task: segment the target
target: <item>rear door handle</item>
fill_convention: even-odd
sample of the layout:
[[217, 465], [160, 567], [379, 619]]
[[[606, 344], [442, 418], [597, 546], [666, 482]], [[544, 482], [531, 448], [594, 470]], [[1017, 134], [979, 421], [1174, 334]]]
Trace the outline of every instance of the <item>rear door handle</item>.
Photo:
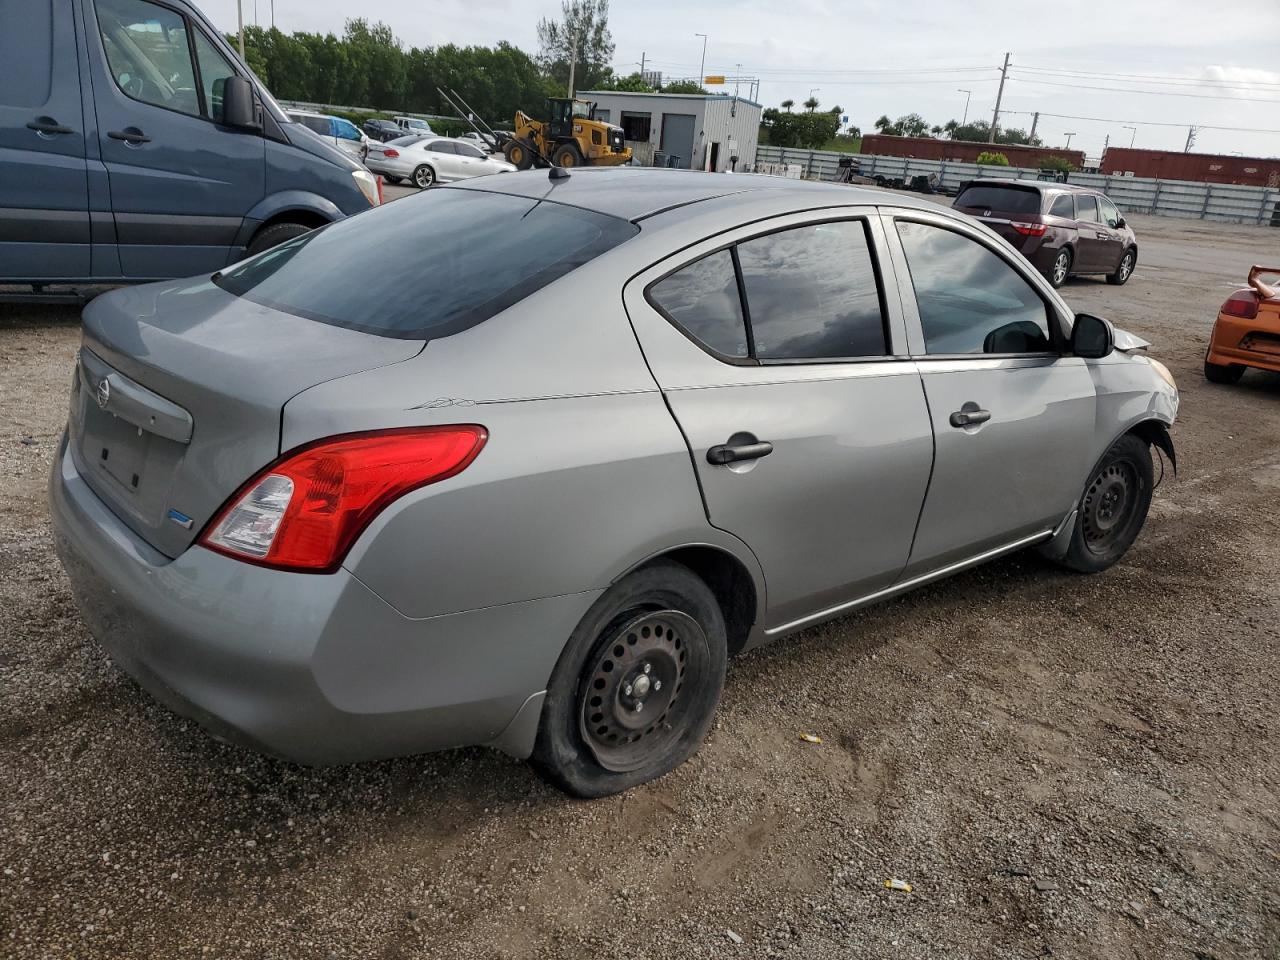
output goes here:
[[40, 117], [26, 124], [27, 128], [42, 134], [71, 134], [75, 132], [72, 128], [62, 125], [58, 123], [50, 117]]
[[121, 131], [109, 131], [107, 135], [110, 138], [123, 141], [130, 144], [151, 142], [151, 138], [136, 128], [128, 128]]
[[729, 443], [712, 446], [707, 451], [706, 458], [709, 463], [715, 465], [726, 465], [731, 463], [758, 459], [768, 455], [773, 451], [773, 444], [766, 441], [758, 441], [752, 436], [748, 442], [741, 442], [746, 439], [741, 435], [734, 435]]
[[973, 408], [953, 412], [950, 416], [949, 421], [951, 426], [959, 428], [967, 426], [978, 425], [989, 421], [992, 415], [988, 410]]

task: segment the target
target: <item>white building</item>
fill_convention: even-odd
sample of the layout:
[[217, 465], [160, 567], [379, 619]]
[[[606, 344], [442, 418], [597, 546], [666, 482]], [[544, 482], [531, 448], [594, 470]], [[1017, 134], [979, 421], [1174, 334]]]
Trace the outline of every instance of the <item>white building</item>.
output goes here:
[[744, 170], [754, 166], [762, 108], [760, 104], [731, 95], [713, 94], [675, 94], [610, 91], [578, 91], [577, 97], [596, 102], [596, 118], [621, 126], [626, 144], [632, 148], [635, 165], [653, 165], [656, 159], [677, 158], [667, 163], [683, 168], [722, 172], [729, 169]]

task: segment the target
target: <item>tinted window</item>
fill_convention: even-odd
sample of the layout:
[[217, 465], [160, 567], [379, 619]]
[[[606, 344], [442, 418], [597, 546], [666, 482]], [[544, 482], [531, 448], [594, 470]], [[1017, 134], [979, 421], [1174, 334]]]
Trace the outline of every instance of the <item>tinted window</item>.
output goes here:
[[899, 222], [896, 227], [905, 248], [928, 354], [1042, 353], [1051, 349], [1047, 306], [1034, 289], [1005, 261], [984, 246], [958, 233], [918, 223]]
[[223, 92], [227, 79], [235, 77], [236, 73], [230, 64], [201, 31], [197, 29], [194, 34], [196, 55], [206, 106], [206, 114], [216, 122], [221, 122], [223, 118]]
[[98, 20], [109, 65], [116, 83], [123, 92], [134, 99], [191, 115], [200, 115], [194, 70], [190, 55], [185, 20], [172, 10], [143, 0], [97, 0]]
[[1072, 196], [1069, 194], [1061, 194], [1054, 199], [1050, 212], [1054, 216], [1069, 219], [1075, 219], [1075, 210]]
[[477, 148], [471, 146], [466, 144], [455, 144], [455, 148], [457, 153], [462, 156], [474, 159], [485, 159], [486, 155]]
[[974, 185], [966, 188], [958, 195], [954, 205], [958, 207], [987, 209], [1009, 213], [1036, 214], [1041, 212], [1041, 195], [1038, 190], [1010, 186], [988, 185]]
[[1083, 221], [1090, 221], [1097, 222], [1098, 218], [1097, 205], [1094, 196], [1082, 194], [1076, 196], [1077, 219]]
[[331, 135], [331, 125], [328, 119], [322, 117], [303, 115], [298, 115], [297, 121], [318, 134], [326, 137]]
[[[315, 320], [386, 336], [421, 340], [446, 336], [480, 323], [634, 235], [639, 229], [627, 221], [548, 201], [444, 187], [382, 206], [287, 242], [216, 276], [217, 285], [249, 300]], [[377, 296], [370, 295], [370, 278], [376, 278]]]
[[739, 244], [738, 251], [756, 357], [760, 359], [812, 359], [881, 356], [887, 352], [880, 298], [864, 225], [861, 221], [843, 221], [811, 225], [767, 235]]
[[1100, 219], [1110, 227], [1116, 227], [1119, 217], [1119, 212], [1115, 205], [1109, 200], [1100, 196], [1097, 200], [1100, 212]]
[[654, 285], [649, 292], [650, 299], [687, 333], [713, 351], [726, 356], [744, 358], [748, 355], [746, 333], [737, 283], [731, 254], [726, 250], [713, 254], [684, 267]]
[[332, 122], [336, 131], [336, 135], [340, 138], [357, 141], [361, 139], [361, 133], [354, 124], [342, 118], [332, 118]]
[[435, 152], [445, 154], [452, 154], [456, 153], [454, 144], [442, 141], [438, 141], [429, 145], [426, 149]]

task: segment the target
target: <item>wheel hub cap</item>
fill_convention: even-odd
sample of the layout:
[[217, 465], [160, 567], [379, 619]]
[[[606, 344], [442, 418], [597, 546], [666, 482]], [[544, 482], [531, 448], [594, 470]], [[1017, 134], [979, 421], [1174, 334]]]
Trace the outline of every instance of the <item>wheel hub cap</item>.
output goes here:
[[705, 636], [697, 622], [679, 611], [665, 610], [639, 614], [607, 632], [588, 661], [588, 669], [579, 697], [579, 730], [588, 748], [604, 768], [619, 772], [637, 769], [668, 749], [682, 732], [683, 707], [687, 699], [682, 695], [693, 646], [705, 644]]

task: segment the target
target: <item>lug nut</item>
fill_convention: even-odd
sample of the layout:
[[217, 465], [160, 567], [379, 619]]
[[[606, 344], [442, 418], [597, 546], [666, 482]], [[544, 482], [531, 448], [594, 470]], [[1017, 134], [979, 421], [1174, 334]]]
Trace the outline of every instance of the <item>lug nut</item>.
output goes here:
[[632, 695], [632, 689], [633, 689], [631, 684], [626, 684], [624, 687], [624, 693], [628, 696]]
[[651, 665], [646, 661], [643, 665], [643, 671], [645, 674], [649, 674], [651, 670]]
[[661, 689], [662, 683], [660, 680], [655, 680], [653, 683], [653, 690], [657, 691]]
[[635, 711], [639, 712], [643, 710], [644, 702], [642, 701], [636, 702]]

